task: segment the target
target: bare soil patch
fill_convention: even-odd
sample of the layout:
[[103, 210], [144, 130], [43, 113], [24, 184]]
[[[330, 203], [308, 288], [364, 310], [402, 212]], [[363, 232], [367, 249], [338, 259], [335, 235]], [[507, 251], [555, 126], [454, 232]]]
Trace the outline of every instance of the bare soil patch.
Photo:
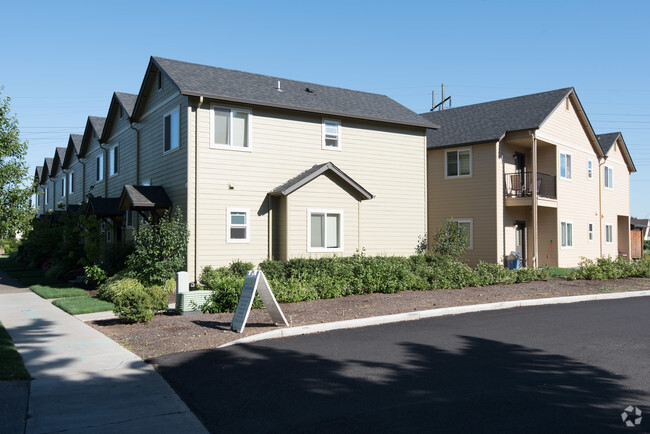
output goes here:
[[[650, 279], [636, 278], [602, 281], [567, 281], [563, 279], [554, 278], [546, 282], [541, 281], [509, 285], [498, 285], [449, 290], [405, 291], [392, 294], [372, 294], [306, 302], [280, 304], [290, 326], [297, 326], [456, 306], [528, 299], [645, 290], [650, 289]], [[221, 345], [241, 338], [275, 329], [267, 313], [262, 308], [251, 311], [244, 333], [237, 333], [229, 330], [233, 314], [195, 314], [189, 315], [167, 314], [158, 315], [148, 324], [127, 324], [118, 319], [93, 321], [90, 325], [144, 359], [166, 354], [202, 349], [215, 348]]]

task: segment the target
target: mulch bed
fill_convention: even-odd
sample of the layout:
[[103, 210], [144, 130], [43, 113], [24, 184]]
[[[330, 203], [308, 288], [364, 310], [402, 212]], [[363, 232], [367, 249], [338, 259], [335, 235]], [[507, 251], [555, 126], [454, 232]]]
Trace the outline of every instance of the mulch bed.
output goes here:
[[[650, 279], [634, 278], [603, 281], [567, 281], [563, 279], [554, 278], [546, 282], [533, 282], [509, 285], [498, 285], [449, 290], [405, 291], [392, 294], [374, 294], [350, 296], [341, 298], [282, 304], [280, 306], [291, 326], [305, 325], [447, 307], [515, 300], [643, 290], [650, 290]], [[118, 319], [93, 321], [90, 325], [144, 359], [171, 353], [213, 348], [244, 337], [276, 329], [263, 309], [252, 310], [243, 334], [237, 333], [229, 330], [233, 314], [193, 314], [189, 315], [167, 314], [158, 315], [148, 324], [127, 324]]]

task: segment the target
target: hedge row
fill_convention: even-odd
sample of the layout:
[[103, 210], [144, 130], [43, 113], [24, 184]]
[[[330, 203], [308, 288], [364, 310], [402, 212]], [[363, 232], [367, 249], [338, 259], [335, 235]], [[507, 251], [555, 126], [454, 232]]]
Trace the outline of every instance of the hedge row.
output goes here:
[[[259, 264], [259, 269], [263, 271], [269, 281], [278, 302], [294, 302], [341, 297], [354, 294], [389, 293], [405, 290], [422, 290], [456, 288], [505, 284], [548, 279], [548, 272], [543, 269], [527, 269], [509, 270], [498, 264], [479, 263], [474, 269], [448, 256], [429, 253], [407, 257], [366, 256], [361, 254], [348, 257], [329, 257], [316, 259], [296, 258], [285, 262], [266, 260]], [[229, 267], [214, 268], [206, 266], [199, 280], [199, 288], [214, 291], [206, 303], [199, 307], [206, 312], [231, 312], [236, 308], [246, 272], [254, 267], [252, 263], [233, 262]], [[253, 307], [262, 306], [257, 299]]]

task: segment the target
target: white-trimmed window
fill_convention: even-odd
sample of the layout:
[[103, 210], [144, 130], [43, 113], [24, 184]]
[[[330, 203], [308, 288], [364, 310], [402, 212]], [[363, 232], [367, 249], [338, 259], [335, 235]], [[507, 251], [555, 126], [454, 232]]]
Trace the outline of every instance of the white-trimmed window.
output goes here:
[[119, 168], [119, 145], [115, 144], [113, 147], [109, 148], [109, 176], [117, 175]]
[[473, 219], [468, 219], [460, 218], [458, 219], [451, 219], [458, 223], [458, 228], [467, 238], [467, 249], [473, 249]]
[[592, 179], [593, 177], [593, 164], [592, 160], [588, 160], [587, 169], [587, 173], [588, 179]]
[[166, 152], [179, 148], [179, 141], [180, 137], [179, 128], [179, 109], [175, 107], [175, 109], [166, 114], [163, 118], [163, 140], [164, 146], [163, 151]]
[[337, 210], [312, 210], [311, 208], [308, 212], [308, 241], [307, 248], [308, 252], [339, 252], [343, 251], [343, 211]]
[[66, 176], [64, 173], [61, 179], [61, 196], [62, 198], [66, 196]]
[[605, 227], [605, 241], [608, 245], [609, 244], [613, 243], [613, 225], [609, 224], [606, 224]]
[[67, 180], [68, 190], [68, 194], [73, 194], [74, 192], [74, 171], [70, 171], [67, 175], [68, 181]]
[[445, 177], [466, 177], [472, 175], [472, 156], [471, 149], [460, 149], [456, 150], [450, 150], [445, 153], [446, 157], [445, 172]]
[[572, 179], [572, 167], [571, 161], [572, 159], [570, 154], [564, 153], [560, 153], [560, 177], [564, 179], [568, 179], [568, 180]]
[[229, 108], [228, 107], [212, 106], [211, 123], [211, 139], [210, 148], [217, 148], [242, 149], [251, 149], [250, 139], [251, 123], [252, 114], [250, 110]]
[[613, 168], [608, 166], [604, 166], [604, 184], [605, 188], [612, 189], [613, 189]]
[[233, 243], [240, 242], [250, 242], [250, 223], [249, 218], [250, 214], [250, 210], [246, 208], [227, 208], [227, 242]]
[[594, 240], [594, 226], [593, 222], [589, 222], [588, 225], [588, 240], [591, 242], [595, 241]]
[[43, 192], [44, 190], [44, 205], [48, 205], [49, 201], [48, 196], [48, 188], [49, 187], [45, 186]]
[[573, 223], [569, 221], [561, 221], [561, 247], [566, 248], [573, 247], [573, 239], [572, 235]]
[[96, 158], [96, 163], [95, 167], [96, 173], [96, 182], [102, 181], [103, 179], [103, 155], [101, 152]]
[[341, 126], [340, 121], [324, 119], [322, 126], [323, 137], [322, 142], [322, 148], [325, 149], [341, 150]]

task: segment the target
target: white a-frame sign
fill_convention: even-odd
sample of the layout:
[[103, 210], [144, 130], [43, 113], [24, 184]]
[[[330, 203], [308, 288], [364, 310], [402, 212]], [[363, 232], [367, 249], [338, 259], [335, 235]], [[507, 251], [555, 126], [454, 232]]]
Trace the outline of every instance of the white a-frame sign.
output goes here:
[[274, 324], [283, 324], [288, 327], [288, 323], [283, 314], [262, 271], [249, 271], [246, 276], [239, 301], [231, 324], [231, 330], [242, 333], [245, 327], [246, 322], [250, 312], [256, 291], [258, 291], [261, 299]]

